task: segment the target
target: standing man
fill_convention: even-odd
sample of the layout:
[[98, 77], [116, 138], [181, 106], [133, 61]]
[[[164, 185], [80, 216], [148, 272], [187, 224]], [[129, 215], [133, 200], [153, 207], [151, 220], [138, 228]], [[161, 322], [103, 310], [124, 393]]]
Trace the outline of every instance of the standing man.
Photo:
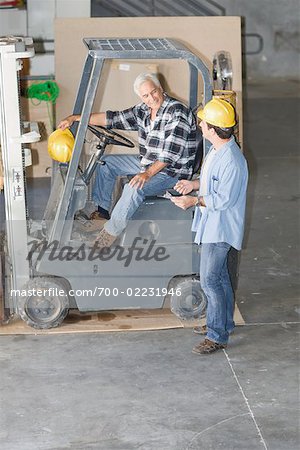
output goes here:
[[[105, 165], [98, 166], [95, 183], [93, 189], [93, 200], [98, 205], [98, 209], [91, 218], [108, 219], [97, 238], [99, 246], [109, 247], [123, 230], [146, 196], [157, 195], [174, 186], [179, 179], [187, 179], [191, 178], [196, 149], [196, 120], [191, 110], [176, 99], [170, 97], [164, 92], [156, 75], [152, 74], [139, 74], [134, 83], [134, 90], [142, 102], [123, 111], [109, 111], [91, 114], [89, 124], [94, 125], [100, 125], [109, 128], [138, 131], [139, 149], [139, 155], [110, 155], [103, 158]], [[121, 197], [111, 213], [112, 195], [116, 179], [119, 175], [136, 174], [125, 186]], [[80, 115], [71, 115], [59, 123], [58, 127], [64, 129], [71, 126], [74, 121], [80, 120]]]
[[[233, 315], [234, 311], [234, 295], [230, 280], [227, 263], [228, 253], [231, 247], [240, 251], [243, 239], [248, 171], [246, 161], [233, 136], [233, 128], [236, 122], [234, 109], [230, 103], [221, 99], [212, 99], [197, 115], [201, 120], [200, 125], [204, 138], [210, 141], [212, 145], [203, 163], [199, 179], [190, 181], [181, 179], [174, 187], [182, 196], [171, 199], [177, 206], [186, 209], [192, 206], [196, 207], [192, 228], [195, 233], [195, 242], [201, 246], [200, 269], [200, 283], [208, 301], [206, 322], [207, 326], [207, 334], [205, 340], [193, 348], [193, 352], [200, 355], [209, 354], [220, 349], [226, 348], [229, 336], [234, 327]], [[199, 190], [198, 197], [186, 195], [194, 190]]]

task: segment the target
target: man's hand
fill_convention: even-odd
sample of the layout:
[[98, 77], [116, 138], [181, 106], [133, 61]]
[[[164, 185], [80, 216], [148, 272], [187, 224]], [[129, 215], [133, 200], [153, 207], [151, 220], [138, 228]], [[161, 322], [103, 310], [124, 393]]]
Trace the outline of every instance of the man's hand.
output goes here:
[[145, 183], [151, 178], [150, 175], [145, 172], [141, 172], [143, 173], [139, 173], [132, 178], [129, 183], [129, 184], [131, 187], [135, 187], [137, 189], [142, 189]]
[[181, 197], [174, 196], [170, 199], [174, 204], [182, 209], [187, 210], [187, 209], [196, 205], [198, 201], [198, 198], [193, 196], [189, 196], [185, 195], [186, 196], [179, 196]]
[[[93, 113], [90, 115], [89, 124], [91, 125], [95, 125], [106, 126], [106, 112], [102, 112], [98, 113]], [[80, 121], [81, 117], [80, 115], [71, 115], [60, 121], [57, 128], [59, 128], [63, 130], [72, 126], [75, 121]]]
[[60, 122], [57, 127], [63, 130], [65, 130], [67, 128], [71, 127], [74, 122], [75, 121], [80, 119], [77, 119], [81, 116], [71, 115], [60, 121]]
[[175, 190], [181, 194], [184, 195], [186, 195], [193, 191], [194, 187], [193, 186], [193, 182], [188, 180], [179, 180], [174, 187], [174, 191]]

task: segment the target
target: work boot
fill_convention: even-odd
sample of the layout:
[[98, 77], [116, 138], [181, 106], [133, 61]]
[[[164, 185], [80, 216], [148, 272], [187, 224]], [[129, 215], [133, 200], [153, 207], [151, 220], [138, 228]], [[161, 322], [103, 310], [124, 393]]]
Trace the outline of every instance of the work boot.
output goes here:
[[93, 211], [95, 212], [92, 212], [89, 218], [89, 220], [93, 220], [91, 221], [98, 220], [107, 220], [105, 221], [109, 220], [109, 216], [108, 218], [107, 216], [102, 214], [97, 210]]
[[209, 354], [222, 349], [224, 349], [228, 346], [226, 344], [222, 344], [220, 343], [214, 342], [208, 339], [205, 339], [204, 341], [193, 348], [192, 352], [196, 354], [205, 355]]
[[86, 218], [86, 220], [80, 219], [80, 231], [83, 231], [88, 233], [92, 233], [96, 231], [99, 231], [103, 228], [105, 224], [109, 219], [109, 214], [104, 212], [103, 214], [97, 210], [92, 213], [91, 214], [89, 218]]
[[91, 212], [90, 219], [91, 220], [104, 219], [109, 220], [110, 218], [110, 216], [109, 211], [99, 206], [98, 206], [97, 210], [92, 213]]
[[205, 325], [201, 326], [196, 326], [193, 328], [193, 332], [196, 334], [205, 335], [207, 334], [207, 326]]
[[107, 221], [107, 219], [99, 219], [95, 220], [89, 220], [85, 225], [88, 232], [100, 231], [104, 226]]
[[75, 220], [74, 224], [76, 227], [76, 231], [87, 233], [92, 233], [96, 231], [100, 231], [104, 226], [108, 219], [104, 219], [99, 217], [97, 218], [99, 219], [91, 220], [86, 216], [86, 214], [81, 213], [77, 213], [75, 216]]
[[105, 229], [106, 228], [102, 228], [96, 239], [96, 243], [97, 242], [99, 247], [103, 248], [104, 247], [111, 247], [111, 246], [117, 238], [119, 236], [114, 236], [108, 233]]

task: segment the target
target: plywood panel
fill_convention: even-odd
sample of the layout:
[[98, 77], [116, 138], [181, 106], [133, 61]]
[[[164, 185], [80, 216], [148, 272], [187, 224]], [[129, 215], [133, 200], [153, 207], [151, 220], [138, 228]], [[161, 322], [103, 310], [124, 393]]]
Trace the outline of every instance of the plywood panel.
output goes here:
[[[56, 79], [62, 91], [57, 103], [57, 119], [59, 120], [72, 112], [73, 107], [87, 51], [82, 41], [84, 37], [110, 38], [117, 37], [164, 37], [178, 39], [186, 45], [204, 61], [212, 72], [213, 55], [218, 51], [223, 50], [230, 52], [233, 66], [233, 89], [237, 94], [237, 110], [241, 122], [242, 114], [242, 70], [241, 47], [241, 24], [240, 17], [136, 17], [132, 18], [102, 18], [80, 19], [57, 19], [55, 23], [55, 45]], [[139, 101], [138, 97], [133, 93], [132, 85], [133, 79], [127, 77], [113, 87], [109, 82], [110, 74], [113, 69], [113, 63], [105, 69], [104, 78], [105, 82], [102, 86], [102, 92], [95, 102], [94, 111], [102, 111], [114, 107], [121, 109], [131, 106]], [[158, 60], [159, 71], [166, 81], [166, 91], [187, 103], [188, 97], [189, 72], [187, 64], [183, 61]], [[242, 135], [242, 130], [240, 126], [240, 138]]]
[[[105, 311], [98, 313], [80, 313], [75, 310], [71, 311], [60, 327], [48, 330], [37, 330], [28, 326], [20, 319], [14, 319], [9, 323], [0, 327], [0, 335], [33, 334], [62, 334], [95, 332], [100, 333], [106, 332], [135, 331], [158, 330], [162, 329], [189, 328], [200, 325], [205, 325], [205, 319], [187, 321], [183, 321], [178, 318], [167, 309], [155, 309], [153, 310], [133, 310], [111, 311]], [[245, 323], [236, 305], [234, 316], [236, 325], [244, 325]]]

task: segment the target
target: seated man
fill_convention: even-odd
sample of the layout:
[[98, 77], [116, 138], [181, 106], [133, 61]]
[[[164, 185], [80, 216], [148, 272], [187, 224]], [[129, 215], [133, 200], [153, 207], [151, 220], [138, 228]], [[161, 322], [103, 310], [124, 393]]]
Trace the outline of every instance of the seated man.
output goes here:
[[[143, 201], [146, 196], [157, 195], [174, 186], [179, 179], [188, 179], [192, 174], [193, 164], [196, 151], [196, 120], [191, 110], [179, 101], [165, 94], [157, 77], [153, 74], [139, 74], [134, 83], [134, 90], [143, 102], [123, 111], [109, 111], [91, 114], [89, 124], [94, 125], [100, 125], [109, 128], [138, 131], [139, 149], [139, 155], [110, 155], [103, 158], [107, 164], [98, 166], [93, 191], [93, 200], [98, 206], [98, 216], [107, 220], [97, 239], [101, 247], [110, 246], [126, 227], [128, 222]], [[111, 216], [109, 215], [116, 178], [121, 175], [136, 174], [124, 187], [122, 195], [112, 211]], [[59, 123], [58, 127], [64, 129], [71, 126], [73, 122], [80, 120], [80, 115], [71, 115]]]

